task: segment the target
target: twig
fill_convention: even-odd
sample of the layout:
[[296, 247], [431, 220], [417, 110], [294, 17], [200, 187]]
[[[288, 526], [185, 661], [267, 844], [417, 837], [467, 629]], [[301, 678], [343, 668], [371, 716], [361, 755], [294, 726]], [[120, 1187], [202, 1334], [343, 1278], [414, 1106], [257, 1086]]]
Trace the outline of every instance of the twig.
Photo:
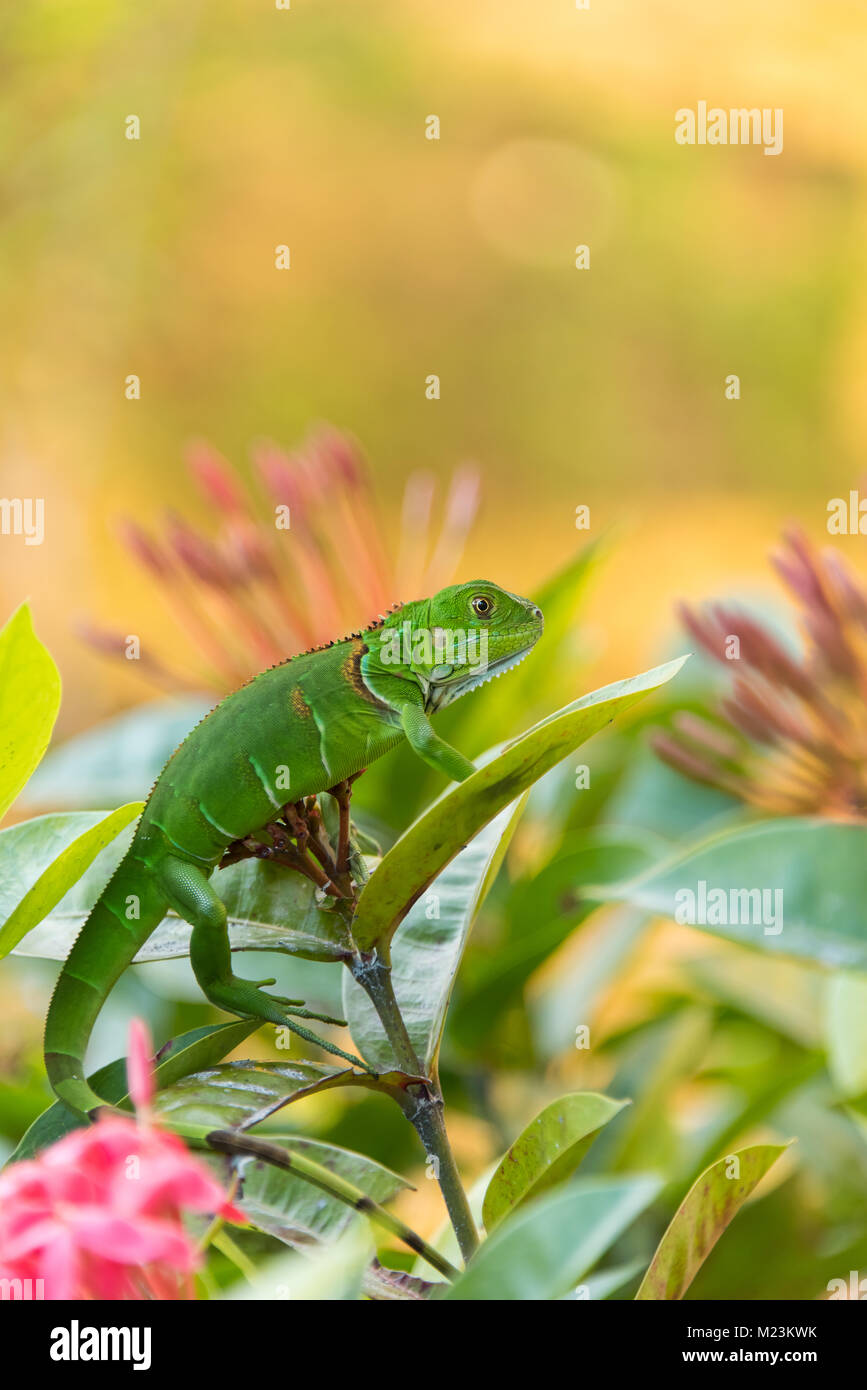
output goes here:
[[390, 1232], [450, 1281], [460, 1273], [449, 1261], [404, 1223], [358, 1188], [335, 1173], [308, 1159], [290, 1152], [276, 1144], [231, 1130], [210, 1132], [206, 1140], [214, 1150], [233, 1156], [247, 1156], [267, 1162], [279, 1168], [293, 1173], [364, 1215]]
[[[407, 1087], [402, 1108], [419, 1135], [427, 1155], [435, 1157], [437, 1165], [437, 1178], [464, 1259], [469, 1260], [479, 1246], [479, 1237], [451, 1148], [444, 1121], [443, 1100], [437, 1083], [430, 1079], [426, 1084]], [[348, 964], [353, 976], [368, 995], [383, 1026], [399, 1066], [403, 1071], [416, 1075], [424, 1074], [424, 1069], [415, 1052], [393, 990], [390, 967], [376, 955], [369, 956], [358, 953]]]

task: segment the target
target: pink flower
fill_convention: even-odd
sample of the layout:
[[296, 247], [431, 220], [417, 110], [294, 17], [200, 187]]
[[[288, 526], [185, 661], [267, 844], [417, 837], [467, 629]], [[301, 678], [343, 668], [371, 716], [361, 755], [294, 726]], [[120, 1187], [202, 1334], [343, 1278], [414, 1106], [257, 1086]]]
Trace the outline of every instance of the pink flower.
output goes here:
[[867, 821], [867, 590], [832, 549], [818, 552], [799, 531], [790, 528], [773, 563], [795, 600], [803, 637], [799, 649], [782, 643], [766, 624], [723, 602], [697, 610], [682, 605], [681, 615], [696, 644], [727, 673], [727, 692], [709, 717], [684, 710], [674, 717], [672, 729], [659, 732], [653, 741], [657, 755], [692, 779], [717, 787], [773, 815], [817, 815], [835, 819]]
[[150, 1118], [150, 1107], [155, 1091], [154, 1072], [150, 1055], [151, 1041], [147, 1027], [142, 1020], [135, 1018], [130, 1023], [128, 1038], [127, 1074], [130, 1096], [140, 1121]]
[[[246, 478], [206, 442], [197, 442], [188, 450], [187, 465], [202, 498], [195, 522], [169, 513], [154, 535], [131, 519], [120, 522], [119, 539], [159, 593], [187, 639], [184, 669], [160, 655], [158, 638], [143, 643], [138, 671], [163, 688], [226, 691], [285, 657], [366, 625], [394, 603], [433, 592], [452, 580], [478, 509], [478, 474], [471, 466], [456, 471], [438, 509], [433, 478], [414, 472], [407, 477], [401, 519], [382, 516], [363, 455], [353, 440], [329, 428], [321, 428], [292, 453], [265, 439], [252, 446], [252, 476]], [[124, 634], [87, 621], [78, 627], [83, 640], [106, 656], [126, 655]], [[383, 539], [398, 536], [397, 554]]]
[[[0, 1175], [0, 1279], [31, 1280], [47, 1299], [102, 1299], [181, 1298], [193, 1296], [192, 1275], [199, 1262], [197, 1247], [181, 1221], [183, 1212], [213, 1213], [238, 1222], [245, 1220], [204, 1165], [189, 1153], [180, 1139], [153, 1126], [145, 1114], [143, 1122], [109, 1114], [89, 1128], [74, 1131], [31, 1160], [16, 1164]], [[129, 1091], [138, 1104], [148, 1105], [153, 1087], [145, 1057], [149, 1046], [145, 1027], [136, 1020], [130, 1035]]]

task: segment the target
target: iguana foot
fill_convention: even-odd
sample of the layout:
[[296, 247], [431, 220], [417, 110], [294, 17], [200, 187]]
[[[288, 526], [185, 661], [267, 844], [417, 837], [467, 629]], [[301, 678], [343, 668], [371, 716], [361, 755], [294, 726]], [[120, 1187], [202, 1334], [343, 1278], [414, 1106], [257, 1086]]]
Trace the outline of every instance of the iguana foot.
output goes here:
[[[305, 1002], [303, 999], [298, 999], [279, 996], [268, 996], [277, 1002], [286, 1005], [298, 1005], [303, 1006]], [[253, 981], [245, 981], [245, 983], [258, 987], [268, 986], [276, 984], [276, 977], [271, 977]]]
[[292, 1015], [344, 1026], [345, 1021], [299, 1007], [301, 1001], [290, 1001], [266, 993], [255, 983], [232, 975], [227, 979], [200, 983], [209, 1001], [221, 1009], [245, 1018], [259, 1019], [288, 1029], [318, 1047], [374, 1075], [375, 1071], [359, 1058], [351, 1055], [297, 1023]]

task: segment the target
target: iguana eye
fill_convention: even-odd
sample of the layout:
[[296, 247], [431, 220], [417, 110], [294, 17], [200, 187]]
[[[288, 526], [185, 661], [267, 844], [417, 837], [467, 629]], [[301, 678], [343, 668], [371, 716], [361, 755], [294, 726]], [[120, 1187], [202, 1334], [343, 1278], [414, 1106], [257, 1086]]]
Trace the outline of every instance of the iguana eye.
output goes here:
[[483, 595], [475, 595], [471, 601], [471, 606], [476, 616], [485, 617], [489, 616], [493, 609], [493, 603], [489, 598]]

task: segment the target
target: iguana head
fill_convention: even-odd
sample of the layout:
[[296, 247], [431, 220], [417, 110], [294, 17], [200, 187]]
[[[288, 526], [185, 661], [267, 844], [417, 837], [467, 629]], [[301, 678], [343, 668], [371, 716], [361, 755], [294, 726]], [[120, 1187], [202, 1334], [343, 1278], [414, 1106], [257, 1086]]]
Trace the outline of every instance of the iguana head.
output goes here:
[[427, 600], [406, 604], [392, 615], [382, 633], [381, 661], [392, 673], [415, 679], [425, 695], [425, 708], [437, 710], [520, 662], [543, 634], [543, 614], [532, 601], [513, 594], [488, 581], [481, 580], [448, 587]]

